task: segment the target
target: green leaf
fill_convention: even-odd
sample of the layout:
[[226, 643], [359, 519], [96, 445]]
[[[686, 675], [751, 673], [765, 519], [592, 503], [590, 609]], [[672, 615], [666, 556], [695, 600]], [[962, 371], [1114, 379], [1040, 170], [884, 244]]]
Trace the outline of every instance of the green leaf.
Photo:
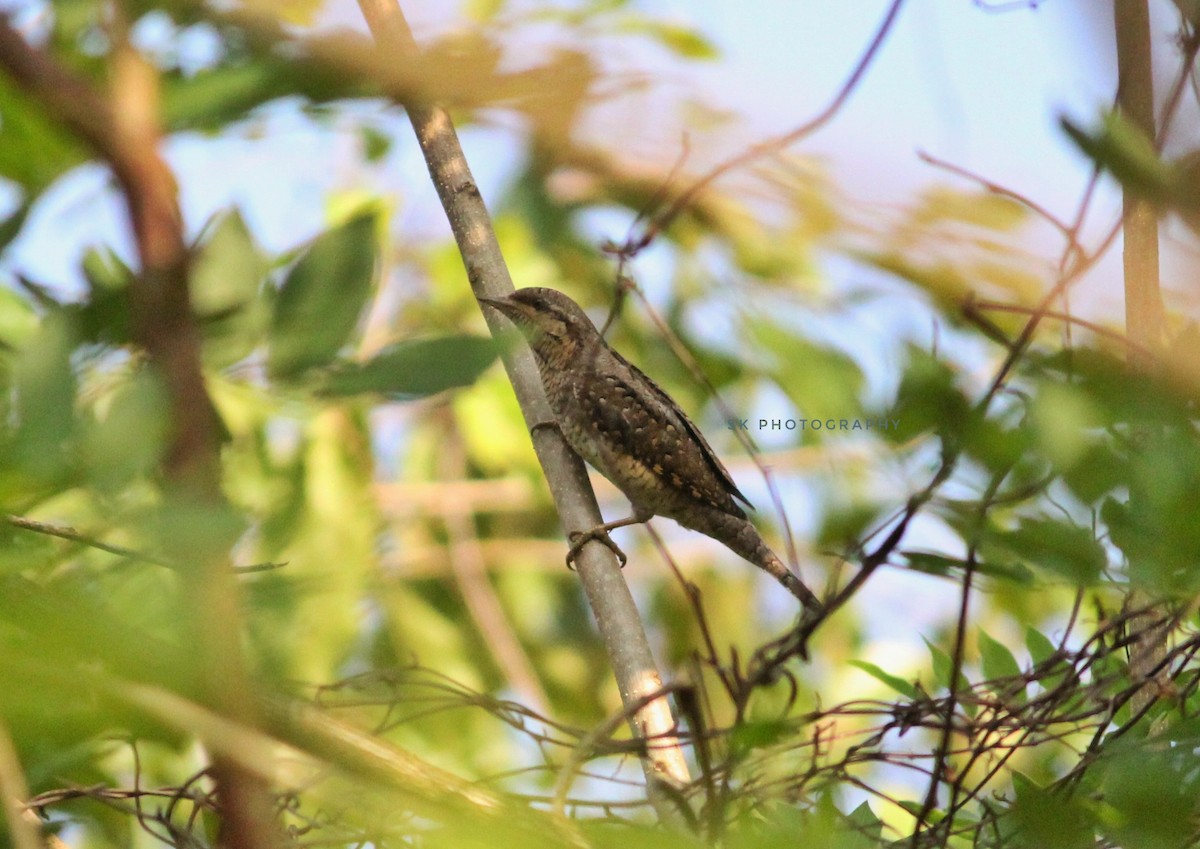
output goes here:
[[280, 292], [269, 333], [268, 372], [274, 378], [292, 378], [311, 368], [329, 363], [348, 340], [372, 291], [377, 263], [376, 215], [372, 210], [356, 215], [344, 224], [318, 236], [287, 276]]
[[1005, 682], [993, 689], [1006, 693], [1014, 692], [1018, 701], [1024, 701], [1026, 695], [1023, 687], [1018, 687], [1011, 681], [1021, 676], [1020, 666], [1011, 651], [1005, 646], [980, 629], [977, 636], [978, 646], [982, 661], [982, 670], [986, 679], [993, 682]]
[[1090, 529], [1074, 526], [1064, 521], [1039, 518], [1022, 519], [1016, 531], [994, 531], [988, 536], [989, 542], [996, 543], [1027, 563], [1055, 573], [1076, 584], [1087, 585], [1095, 582], [1106, 563], [1105, 553]]
[[156, 468], [166, 445], [169, 428], [168, 400], [164, 388], [152, 371], [144, 371], [116, 391], [108, 404], [104, 416], [89, 427], [83, 440], [83, 447], [91, 478], [99, 490], [114, 493], [137, 477], [148, 474]]
[[940, 689], [949, 690], [953, 666], [952, 657], [926, 638], [923, 638], [931, 656], [936, 687]]
[[756, 748], [766, 747], [776, 743], [793, 733], [793, 726], [788, 722], [781, 720], [759, 721], [747, 721], [734, 727], [729, 736], [729, 742], [734, 754], [743, 755]]
[[376, 163], [385, 158], [392, 148], [392, 138], [387, 134], [371, 126], [365, 126], [360, 129], [364, 155], [369, 162]]
[[447, 389], [469, 385], [495, 360], [498, 352], [497, 344], [491, 338], [466, 335], [456, 335], [397, 343], [384, 350], [365, 363], [341, 363], [325, 375], [320, 391], [324, 395], [341, 396], [374, 393], [396, 400], [404, 400], [430, 395]]
[[1058, 650], [1056, 645], [1047, 637], [1032, 626], [1027, 626], [1025, 633], [1025, 644], [1034, 662], [1039, 664], [1044, 662], [1055, 655]]
[[189, 129], [220, 130], [262, 104], [283, 97], [301, 95], [316, 103], [363, 93], [366, 87], [350, 76], [335, 74], [313, 63], [305, 63], [260, 53], [249, 59], [237, 59], [188, 75], [173, 74], [164, 77], [163, 94], [164, 105], [163, 112], [164, 122], [173, 131]]
[[918, 698], [919, 694], [915, 686], [911, 683], [888, 673], [878, 666], [869, 662], [857, 660], [850, 660], [849, 665], [856, 667], [902, 695], [914, 699]]
[[66, 316], [59, 314], [49, 317], [18, 358], [15, 369], [17, 426], [16, 456], [27, 472], [36, 478], [57, 480], [67, 469], [66, 447], [74, 431], [76, 382], [71, 363], [76, 337], [73, 326]]
[[44, 105], [31, 99], [13, 83], [7, 75], [0, 73], [0, 124], [3, 128], [4, 143], [0, 145], [0, 175], [18, 183], [26, 190], [27, 200], [38, 194], [64, 172], [85, 160], [87, 156], [83, 146], [57, 122], [47, 115]]
[[19, 236], [33, 204], [32, 199], [27, 197], [18, 208], [8, 215], [0, 224], [0, 254], [1, 256], [11, 243]]
[[[1026, 628], [1025, 637], [1026, 646], [1035, 663], [1040, 666], [1056, 656], [1059, 648], [1048, 638], [1039, 631], [1030, 626]], [[1039, 670], [1037, 684], [1045, 692], [1053, 691], [1062, 684], [1067, 675], [1068, 665], [1063, 659], [1059, 658], [1056, 662]]]
[[1078, 798], [1078, 794], [1071, 794], [1043, 789], [1022, 774], [1014, 772], [1013, 779], [1016, 800], [1004, 822], [1010, 839], [1004, 842], [1018, 849], [1089, 849], [1096, 845], [1090, 817]]
[[901, 552], [912, 569], [918, 571], [943, 577], [963, 569], [965, 565], [962, 558], [954, 558], [930, 552], [923, 552], [906, 550]]
[[8, 287], [0, 287], [0, 350], [22, 348], [38, 329], [38, 316], [27, 299]]
[[[745, 326], [759, 352], [771, 355], [774, 360], [769, 369], [771, 376], [796, 407], [804, 412], [805, 418], [822, 422], [818, 427], [805, 427], [804, 435], [818, 437], [832, 429], [834, 435], [845, 432], [843, 422], [849, 425], [862, 412], [857, 399], [863, 383], [862, 372], [853, 358], [834, 348], [813, 343], [794, 330], [772, 320], [748, 319]], [[798, 368], [796, 363], [803, 363], [804, 367]]]
[[131, 329], [128, 290], [134, 278], [134, 273], [113, 250], [106, 247], [89, 249], [85, 254], [82, 263], [82, 272], [89, 285], [89, 296], [82, 305], [67, 307], [79, 316], [80, 332], [83, 339], [117, 345], [129, 343], [131, 336]]
[[1136, 126], [1117, 111], [1106, 114], [1101, 130], [1089, 133], [1065, 117], [1060, 119], [1060, 124], [1070, 139], [1095, 163], [1111, 173], [1124, 187], [1158, 203], [1170, 203], [1175, 197], [1180, 181], [1177, 170], [1161, 160], [1150, 139]]
[[1160, 749], [1130, 742], [1106, 763], [1102, 794], [1107, 807], [1111, 806], [1116, 815], [1104, 824], [1104, 831], [1112, 838], [1115, 845], [1134, 847], [1182, 847], [1195, 845], [1195, 817], [1200, 788], [1200, 774], [1197, 770], [1194, 752], [1195, 738], [1190, 738], [1186, 748], [1165, 746]]
[[897, 443], [907, 442], [928, 431], [936, 432], [946, 441], [959, 442], [964, 429], [972, 418], [971, 405], [957, 385], [955, 373], [949, 365], [916, 347], [909, 349], [909, 361], [899, 388], [896, 401], [888, 417], [899, 422], [898, 426], [886, 431], [887, 438]]
[[644, 35], [658, 42], [665, 48], [683, 58], [697, 60], [712, 60], [719, 57], [720, 53], [716, 46], [700, 32], [691, 28], [660, 21], [650, 20], [640, 16], [630, 16], [623, 19], [618, 27], [618, 31]]
[[193, 262], [190, 290], [192, 308], [200, 322], [204, 338], [205, 361], [219, 369], [244, 359], [261, 341], [269, 320], [269, 304], [263, 286], [269, 265], [258, 249], [240, 214], [236, 210], [222, 217], [212, 225], [210, 234]]
[[[923, 638], [926, 645], [931, 655], [935, 680], [938, 688], [945, 690], [950, 690], [951, 675], [953, 670], [953, 661], [952, 657], [927, 639]], [[969, 690], [970, 684], [960, 669], [956, 690], [961, 692]], [[963, 710], [973, 717], [977, 711], [977, 707], [969, 701], [961, 704]]]
[[190, 292], [192, 308], [202, 320], [243, 307], [258, 295], [268, 264], [258, 250], [240, 213], [235, 210], [216, 220], [208, 229], [209, 235], [194, 259], [191, 271]]

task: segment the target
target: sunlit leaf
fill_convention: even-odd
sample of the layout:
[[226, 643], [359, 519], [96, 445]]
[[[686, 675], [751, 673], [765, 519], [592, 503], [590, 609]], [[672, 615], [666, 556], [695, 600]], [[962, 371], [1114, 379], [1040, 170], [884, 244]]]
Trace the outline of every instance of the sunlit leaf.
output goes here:
[[1029, 625], [1025, 632], [1025, 643], [1035, 663], [1043, 663], [1057, 653], [1057, 646], [1035, 628]]
[[280, 292], [269, 334], [268, 371], [276, 378], [293, 377], [310, 368], [328, 363], [349, 339], [373, 289], [378, 253], [374, 213], [365, 212], [352, 218], [344, 224], [320, 235], [289, 272]]
[[919, 693], [917, 689], [912, 683], [887, 672], [877, 665], [862, 660], [851, 660], [849, 663], [904, 696], [915, 699], [919, 697]]
[[0, 287], [0, 351], [16, 349], [24, 346], [36, 331], [38, 324], [38, 318], [30, 303], [13, 289], [6, 287]]
[[[1018, 679], [1021, 675], [1021, 669], [1011, 651], [1005, 646], [981, 629], [976, 634], [981, 657], [983, 674], [990, 681], [1003, 681], [1007, 679]], [[1022, 686], [1015, 690], [1016, 698], [1023, 701], [1025, 697], [1024, 687]], [[1013, 690], [1011, 684], [1005, 681], [1002, 689], [1005, 694], [1012, 694]]]
[[647, 36], [678, 56], [694, 60], [712, 60], [718, 58], [720, 54], [715, 45], [699, 31], [676, 24], [654, 20], [640, 15], [623, 18], [618, 27], [619, 31]]

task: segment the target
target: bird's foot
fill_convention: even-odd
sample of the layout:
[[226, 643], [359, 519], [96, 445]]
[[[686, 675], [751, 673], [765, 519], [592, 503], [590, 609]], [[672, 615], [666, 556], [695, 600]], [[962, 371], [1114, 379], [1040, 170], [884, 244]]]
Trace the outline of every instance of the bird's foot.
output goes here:
[[599, 526], [585, 532], [573, 532], [568, 536], [571, 546], [566, 556], [566, 565], [574, 572], [574, 563], [584, 545], [591, 541], [599, 541], [611, 550], [617, 557], [622, 568], [627, 564], [627, 557], [611, 538], [608, 532], [608, 528], [604, 526]]

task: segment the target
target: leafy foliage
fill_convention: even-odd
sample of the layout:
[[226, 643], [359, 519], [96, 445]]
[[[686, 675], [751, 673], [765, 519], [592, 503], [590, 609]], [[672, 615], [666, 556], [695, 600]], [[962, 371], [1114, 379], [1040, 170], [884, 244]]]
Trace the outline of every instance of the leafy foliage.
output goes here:
[[[638, 279], [638, 256], [625, 267], [635, 286], [608, 338], [693, 413], [741, 483], [757, 481], [734, 438], [741, 434], [777, 477], [751, 494], [768, 534], [783, 536], [772, 494], [798, 530], [802, 570], [837, 602], [819, 622], [799, 627], [754, 571], [659, 521], [667, 569], [638, 530], [619, 541], [632, 554], [628, 575], [665, 659], [695, 782], [662, 790], [685, 826], [675, 833], [646, 825], [652, 807], [584, 597], [562, 562], [565, 544], [492, 339], [485, 339], [458, 252], [447, 240], [393, 245], [393, 201], [350, 186], [332, 194], [323, 231], [280, 248], [253, 216], [235, 207], [215, 213], [189, 247], [189, 304], [208, 392], [221, 420], [221, 506], [181, 499], [163, 475], [182, 422], [177, 391], [137, 344], [133, 291], [152, 282], [123, 245], [52, 244], [73, 258], [76, 280], [44, 280], [37, 263], [0, 265], [0, 674], [0, 736], [13, 738], [16, 763], [0, 750], [0, 784], [23, 772], [44, 827], [78, 834], [80, 845], [131, 845], [139, 828], [164, 844], [212, 844], [219, 823], [205, 757], [218, 753], [263, 771], [291, 839], [340, 845], [867, 846], [1184, 846], [1196, 841], [1198, 667], [1194, 609], [1200, 470], [1195, 371], [1178, 367], [1195, 341], [1180, 331], [1171, 356], [1142, 362], [1101, 333], [1066, 342], [1028, 323], [1057, 269], [1100, 259], [1072, 240], [1059, 263], [1041, 263], [1021, 249], [1031, 218], [1024, 205], [1000, 193], [935, 189], [866, 227], [817, 166], [792, 161], [760, 168], [769, 206], [733, 189], [706, 187], [659, 233], [653, 249], [662, 287]], [[719, 48], [706, 34], [613, 0], [525, 11], [495, 1], [469, 4], [479, 27], [438, 40], [420, 60], [385, 70], [363, 59], [360, 39], [308, 35], [191, 6], [133, 4], [128, 25], [162, 89], [160, 125], [204, 145], [261, 131], [280, 149], [289, 143], [268, 113], [356, 140], [364, 165], [394, 168], [413, 141], [393, 132], [381, 91], [450, 101], [463, 124], [482, 126], [480, 107], [518, 112], [528, 122], [517, 172], [497, 204], [496, 227], [514, 278], [568, 289], [598, 317], [613, 302], [614, 266], [589, 229], [597, 213], [635, 217], [678, 187], [577, 143], [608, 73], [607, 45], [648, 42], [680, 61], [717, 61]], [[0, 77], [0, 172], [17, 190], [0, 232], [0, 251], [29, 238], [41, 201], [95, 153], [43, 103], [5, 74]], [[226, 557], [244, 599], [239, 622], [202, 609], [204, 626], [240, 634], [264, 710], [261, 728], [233, 724], [206, 691], [194, 632], [196, 563]], [[1085, 156], [1164, 208], [1191, 211], [1186, 163], [1168, 164], [1118, 117], [1098, 131], [1066, 130]], [[63, 0], [47, 6], [45, 55], [104, 92], [118, 59], [113, 24], [94, 0]], [[937, 341], [905, 331], [860, 347], [875, 314], [915, 313], [946, 331]], [[550, 26], [574, 35], [571, 48], [515, 67], [506, 52]], [[1134, 670], [1127, 648], [1164, 627], [1175, 636], [1153, 671]], [[836, 268], [888, 278], [879, 288], [850, 288]], [[303, 1], [274, 10], [290, 22], [311, 20], [316, 10]], [[175, 175], [185, 194], [205, 177], [182, 167]], [[600, 489], [607, 513], [625, 509], [619, 497]], [[990, 297], [1009, 310], [984, 323]], [[413, 195], [424, 171], [400, 174]]]

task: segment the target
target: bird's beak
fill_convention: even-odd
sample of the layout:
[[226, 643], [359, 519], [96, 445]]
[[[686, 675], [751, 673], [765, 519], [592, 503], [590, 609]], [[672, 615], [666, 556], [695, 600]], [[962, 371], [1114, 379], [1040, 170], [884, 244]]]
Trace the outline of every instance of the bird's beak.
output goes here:
[[523, 304], [518, 303], [505, 298], [499, 299], [478, 297], [479, 302], [495, 309], [511, 320], [515, 320], [521, 317], [527, 317], [531, 311]]

